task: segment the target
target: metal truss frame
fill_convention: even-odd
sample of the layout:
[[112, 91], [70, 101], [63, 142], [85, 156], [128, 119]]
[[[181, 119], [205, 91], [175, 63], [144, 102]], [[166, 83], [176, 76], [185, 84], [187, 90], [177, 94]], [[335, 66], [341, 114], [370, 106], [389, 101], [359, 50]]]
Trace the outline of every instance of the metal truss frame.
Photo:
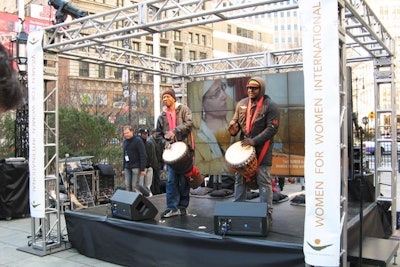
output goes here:
[[[229, 20], [294, 9], [298, 8], [298, 4], [284, 5], [276, 5], [280, 2], [288, 2], [283, 0], [253, 1], [241, 3], [220, 0], [217, 2], [208, 0], [198, 1], [189, 0], [185, 1], [154, 0], [139, 3], [55, 25], [45, 29], [46, 35], [44, 43], [44, 50], [56, 52], [61, 56], [74, 60], [83, 61], [152, 74], [166, 75], [173, 78], [182, 77], [194, 78], [222, 74], [226, 75], [249, 71], [281, 70], [301, 67], [302, 63], [301, 48], [282, 51], [263, 52], [225, 58], [200, 60], [187, 62], [180, 62], [124, 48], [121, 42], [125, 39], [133, 38], [195, 26], [204, 25]], [[363, 0], [347, 0], [345, 4], [345, 14], [346, 46], [348, 51], [347, 62], [367, 61], [379, 57], [392, 57], [394, 47], [392, 38], [368, 5]], [[206, 10], [202, 8], [208, 1], [215, 4], [212, 10]], [[129, 64], [125, 59], [130, 57]]]
[[[187, 62], [181, 62], [153, 55], [130, 50], [123, 45], [124, 40], [150, 35], [155, 39], [159, 38], [158, 33], [177, 30], [194, 26], [207, 25], [214, 23], [264, 14], [284, 11], [299, 8], [295, 0], [293, 4], [283, 5], [276, 4], [287, 0], [224, 1], [202, 0], [149, 0], [124, 7], [77, 19], [45, 28], [43, 48], [46, 52], [55, 53], [60, 57], [87, 62], [169, 77], [173, 80], [180, 80], [200, 78], [221, 75], [225, 76], [256, 72], [281, 71], [298, 68], [302, 68], [302, 48], [280, 51], [265, 51], [258, 53], [223, 58], [199, 60]], [[353, 62], [369, 61], [377, 58], [390, 58], [394, 56], [394, 43], [390, 35], [368, 5], [362, 0], [338, 0], [341, 24], [339, 28], [341, 32], [341, 63], [343, 79], [347, 79], [344, 71], [346, 63]], [[342, 238], [342, 261], [346, 262], [346, 234]], [[346, 172], [342, 172], [342, 193], [347, 191]], [[346, 212], [344, 208], [342, 219], [342, 234], [347, 231], [346, 219]], [[342, 136], [346, 135], [347, 116], [342, 116]], [[203, 8], [207, 2], [214, 5], [210, 11]], [[341, 154], [342, 160], [346, 160], [347, 150], [345, 147]], [[345, 96], [341, 101], [341, 110], [347, 105]], [[347, 207], [347, 199], [345, 194], [342, 198], [342, 205]], [[343, 89], [340, 94], [346, 94]]]

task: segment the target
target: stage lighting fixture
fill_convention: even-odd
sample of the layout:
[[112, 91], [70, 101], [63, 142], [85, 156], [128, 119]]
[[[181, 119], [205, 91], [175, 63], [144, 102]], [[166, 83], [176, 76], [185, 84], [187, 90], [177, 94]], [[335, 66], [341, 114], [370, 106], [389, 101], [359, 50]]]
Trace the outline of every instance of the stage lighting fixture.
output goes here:
[[56, 15], [56, 24], [58, 24], [64, 22], [67, 16], [69, 15], [74, 18], [79, 18], [84, 17], [88, 15], [88, 12], [80, 10], [64, 0], [49, 0], [49, 5], [53, 6], [56, 10], [57, 8]]

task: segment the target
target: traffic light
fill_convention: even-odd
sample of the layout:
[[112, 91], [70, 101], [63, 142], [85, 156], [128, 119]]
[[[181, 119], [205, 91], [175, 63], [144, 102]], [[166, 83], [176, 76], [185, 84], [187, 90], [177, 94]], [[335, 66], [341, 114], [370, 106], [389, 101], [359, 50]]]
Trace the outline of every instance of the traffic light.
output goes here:
[[370, 119], [374, 119], [375, 115], [373, 111], [371, 111], [368, 116], [369, 116]]

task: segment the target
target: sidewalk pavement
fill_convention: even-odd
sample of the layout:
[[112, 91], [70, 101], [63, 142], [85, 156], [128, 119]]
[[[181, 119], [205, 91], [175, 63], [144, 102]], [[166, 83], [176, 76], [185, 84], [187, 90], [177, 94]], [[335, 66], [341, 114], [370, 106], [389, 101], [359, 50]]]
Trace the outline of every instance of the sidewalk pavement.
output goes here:
[[[87, 257], [80, 254], [73, 248], [60, 251], [52, 254], [48, 254], [44, 256], [40, 256], [22, 251], [18, 250], [21, 248], [27, 248], [30, 240], [29, 236], [31, 236], [31, 218], [23, 218], [19, 219], [15, 219], [7, 221], [5, 220], [0, 220], [0, 267], [35, 267], [42, 266], [40, 267], [53, 266], [61, 267], [68, 266], [78, 266], [82, 267], [86, 266], [95, 267], [105, 267], [120, 266], [114, 264]], [[62, 234], [66, 234], [65, 222], [62, 222], [63, 232]], [[62, 220], [64, 221], [63, 215]]]

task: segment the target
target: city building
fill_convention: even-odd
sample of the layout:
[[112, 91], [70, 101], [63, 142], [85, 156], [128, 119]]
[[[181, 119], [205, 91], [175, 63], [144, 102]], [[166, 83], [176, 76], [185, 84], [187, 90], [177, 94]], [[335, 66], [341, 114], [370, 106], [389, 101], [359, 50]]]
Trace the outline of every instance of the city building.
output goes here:
[[[267, 12], [256, 16], [181, 29], [160, 34], [160, 56], [166, 58], [185, 62], [210, 58], [220, 58], [262, 51], [286, 50], [301, 47], [301, 37], [300, 20], [296, 0], [271, 4], [282, 8], [280, 12]], [[138, 72], [130, 73], [130, 98], [123, 94], [121, 79], [123, 74], [121, 69], [70, 60], [61, 58], [59, 71], [60, 105], [72, 105], [89, 111], [93, 113], [107, 115], [110, 121], [150, 126], [154, 120], [153, 104], [153, 75]], [[373, 64], [369, 61], [350, 64], [352, 69], [353, 107], [359, 118], [369, 116], [373, 110], [374, 104], [374, 87]], [[368, 4], [378, 16], [397, 44], [400, 36], [400, 28], [397, 23], [400, 15], [400, 4], [397, 0], [385, 1], [369, 0]], [[36, 27], [44, 27], [55, 22], [55, 9], [49, 5], [47, 0], [25, 0], [25, 11], [26, 19], [40, 19], [44, 23]], [[97, 0], [93, 1], [83, 0], [76, 0], [68, 2], [78, 9], [90, 14], [102, 12], [120, 7], [131, 2], [120, 0]], [[131, 49], [142, 53], [153, 54], [153, 43], [152, 36], [131, 39], [129, 45]], [[178, 95], [185, 95], [185, 81], [175, 81], [168, 77], [161, 76], [161, 92], [172, 85], [177, 91]], [[18, 24], [4, 21], [0, 27], [0, 33], [3, 43], [16, 35]], [[18, 15], [17, 2], [3, 1], [0, 5], [0, 12]], [[223, 1], [224, 6], [233, 5], [235, 1]], [[210, 7], [202, 6], [203, 9], [210, 8], [217, 3], [207, 3]], [[373, 126], [373, 117], [369, 121], [369, 127]], [[57, 4], [65, 0], [51, 0]], [[400, 75], [396, 68], [396, 82]], [[30, 25], [28, 30], [35, 30]]]

